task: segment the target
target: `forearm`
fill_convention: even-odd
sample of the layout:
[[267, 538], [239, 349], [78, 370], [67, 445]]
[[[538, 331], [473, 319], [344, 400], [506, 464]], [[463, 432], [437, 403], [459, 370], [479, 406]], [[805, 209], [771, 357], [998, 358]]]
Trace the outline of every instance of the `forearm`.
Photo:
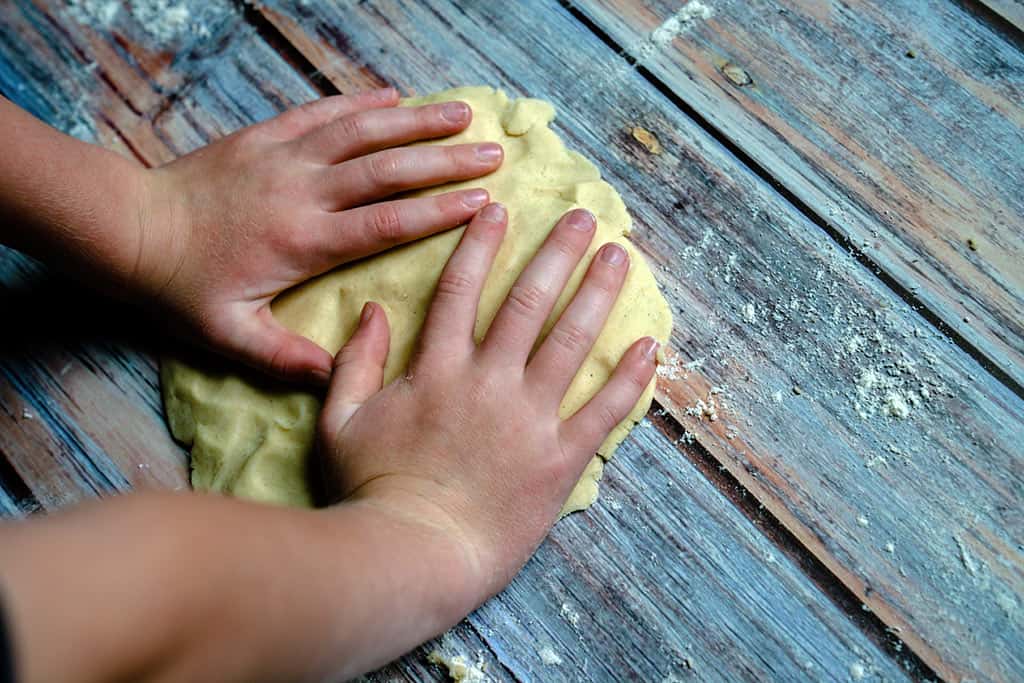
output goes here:
[[0, 211], [0, 243], [19, 249], [79, 276], [95, 286], [116, 291], [132, 278], [144, 245], [141, 228], [144, 185], [142, 168], [116, 154], [65, 135], [39, 121], [0, 96]]
[[463, 578], [450, 541], [357, 505], [321, 511], [284, 509], [207, 496], [142, 494], [91, 505], [69, 513], [0, 529], [0, 577], [24, 681], [177, 680], [321, 680], [330, 675], [348, 677], [386, 662], [451, 625], [474, 605], [463, 602]]

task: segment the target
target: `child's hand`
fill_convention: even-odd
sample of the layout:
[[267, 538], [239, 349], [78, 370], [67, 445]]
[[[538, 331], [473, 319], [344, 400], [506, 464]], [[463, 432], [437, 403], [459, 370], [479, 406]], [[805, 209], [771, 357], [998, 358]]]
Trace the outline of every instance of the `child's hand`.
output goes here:
[[383, 309], [367, 303], [359, 329], [337, 356], [328, 396], [319, 423], [320, 452], [328, 486], [337, 500], [370, 505], [406, 524], [419, 525], [425, 537], [448, 536], [463, 553], [467, 580], [461, 606], [467, 611], [507, 584], [539, 544], [592, 455], [615, 426], [628, 415], [654, 374], [657, 343], [649, 337], [637, 342], [625, 354], [609, 383], [577, 414], [564, 421], [557, 415], [563, 396], [603, 326], [629, 268], [626, 251], [614, 243], [599, 250], [579, 290], [544, 343], [531, 358], [531, 351], [547, 317], [594, 234], [594, 218], [581, 209], [565, 215], [519, 279], [479, 347], [474, 343], [473, 331], [480, 292], [505, 231], [506, 215], [501, 205], [491, 204], [473, 219], [441, 277], [416, 355], [406, 377], [380, 389], [390, 339]]
[[279, 377], [327, 382], [331, 368], [331, 355], [312, 342], [286, 330], [271, 315], [270, 302], [280, 292], [343, 263], [464, 223], [489, 199], [485, 190], [478, 189], [397, 201], [380, 201], [402, 191], [482, 176], [499, 167], [503, 152], [497, 144], [389, 148], [457, 133], [468, 126], [472, 113], [463, 102], [412, 108], [397, 108], [398, 95], [392, 88], [359, 95], [325, 98], [238, 132], [163, 167], [146, 173], [141, 239], [133, 286], [167, 306], [205, 343]]

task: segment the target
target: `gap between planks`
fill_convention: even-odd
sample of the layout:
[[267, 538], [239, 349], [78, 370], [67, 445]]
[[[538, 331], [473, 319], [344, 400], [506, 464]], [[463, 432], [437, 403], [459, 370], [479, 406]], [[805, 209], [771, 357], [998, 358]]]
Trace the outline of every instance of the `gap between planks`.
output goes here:
[[[940, 680], [941, 676], [921, 658], [913, 648], [898, 635], [900, 629], [889, 625], [864, 605], [859, 596], [780, 520], [759, 498], [753, 490], [745, 486], [697, 438], [691, 446], [678, 449], [761, 533], [792, 561], [847, 618], [885, 653], [917, 680]], [[1020, 395], [1024, 396], [1024, 390], [976, 348], [951, 329], [917, 299], [838, 232], [829, 227], [826, 221], [786, 188], [765, 169], [730, 141], [651, 73], [639, 65], [602, 31], [574, 8], [568, 0], [559, 0], [565, 9], [635, 68], [639, 74], [759, 177], [879, 278], [935, 327], [959, 344], [968, 354]], [[245, 19], [265, 42], [306, 79], [310, 86], [325, 97], [343, 93], [266, 15], [243, 0], [234, 0], [241, 10]], [[666, 437], [676, 443], [686, 432], [685, 427], [656, 400], [652, 406], [651, 421]]]
[[[948, 324], [919, 297], [901, 283], [854, 243], [852, 239], [830, 225], [823, 216], [781, 182], [778, 178], [675, 92], [667, 84], [628, 53], [625, 48], [575, 6], [573, 0], [558, 0], [559, 4], [576, 20], [629, 65], [647, 82], [719, 144], [730, 152], [740, 164], [778, 193], [782, 199], [822, 231], [844, 251], [862, 265], [914, 311], [976, 362], [992, 376], [1019, 397], [1024, 398], [1024, 386], [996, 364], [985, 352]], [[992, 10], [969, 1], [968, 5], [980, 14], [992, 14]]]

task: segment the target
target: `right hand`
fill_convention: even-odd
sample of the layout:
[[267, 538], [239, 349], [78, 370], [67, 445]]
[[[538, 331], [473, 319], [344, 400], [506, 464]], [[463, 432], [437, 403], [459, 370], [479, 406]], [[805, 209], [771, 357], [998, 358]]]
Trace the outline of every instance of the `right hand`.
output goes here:
[[579, 289], [544, 343], [530, 355], [547, 317], [595, 233], [595, 218], [585, 210], [574, 210], [562, 218], [517, 281], [479, 346], [472, 338], [480, 294], [506, 228], [505, 208], [492, 203], [473, 218], [442, 274], [408, 375], [381, 388], [389, 344], [389, 327], [383, 309], [368, 302], [358, 329], [336, 356], [329, 392], [319, 422], [319, 452], [329, 488], [341, 505], [371, 505], [384, 514], [421, 531], [422, 539], [450, 538], [467, 576], [455, 598], [464, 614], [506, 585], [541, 542], [590, 459], [610, 432], [628, 415], [653, 377], [658, 343], [649, 337], [632, 344], [607, 384], [576, 414], [563, 421], [558, 409], [570, 384], [598, 336], [622, 286], [629, 267], [627, 251], [612, 243], [599, 249]]

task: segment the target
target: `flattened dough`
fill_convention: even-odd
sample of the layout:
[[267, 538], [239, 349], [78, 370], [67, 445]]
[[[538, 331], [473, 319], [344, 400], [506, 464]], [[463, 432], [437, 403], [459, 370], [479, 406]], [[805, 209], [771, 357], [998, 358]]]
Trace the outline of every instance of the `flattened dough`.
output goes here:
[[[595, 250], [606, 241], [618, 241], [631, 254], [632, 268], [604, 330], [561, 405], [562, 417], [571, 415], [602, 386], [631, 342], [648, 334], [665, 343], [671, 330], [671, 312], [642, 256], [626, 239], [632, 222], [620, 197], [587, 159], [568, 149], [548, 126], [556, 114], [551, 104], [537, 99], [509, 100], [503, 92], [484, 87], [466, 87], [403, 101], [406, 106], [452, 100], [468, 101], [474, 112], [472, 125], [460, 135], [430, 144], [497, 141], [505, 147], [505, 162], [498, 171], [483, 179], [431, 189], [431, 194], [466, 186], [484, 186], [509, 209], [510, 226], [481, 300], [475, 334], [480, 340], [512, 284], [560, 216], [575, 207], [586, 207], [597, 216], [598, 228], [587, 257], [581, 262], [544, 331], [545, 335], [577, 287]], [[180, 360], [167, 357], [161, 367], [164, 406], [173, 437], [191, 447], [192, 483], [195, 489], [219, 491], [254, 500], [301, 506], [313, 504], [305, 470], [312, 447], [319, 402], [312, 394], [284, 389], [254, 376], [194, 367]], [[384, 306], [391, 324], [391, 351], [384, 379], [391, 382], [406, 366], [442, 268], [460, 238], [460, 228], [333, 271], [284, 294], [273, 302], [273, 315], [285, 325], [335, 353], [355, 330], [363, 302], [374, 300]], [[563, 509], [563, 514], [588, 507], [596, 498], [603, 465], [602, 457], [594, 457]], [[649, 407], [653, 396], [653, 381], [631, 414], [609, 437], [598, 452], [606, 460]]]

